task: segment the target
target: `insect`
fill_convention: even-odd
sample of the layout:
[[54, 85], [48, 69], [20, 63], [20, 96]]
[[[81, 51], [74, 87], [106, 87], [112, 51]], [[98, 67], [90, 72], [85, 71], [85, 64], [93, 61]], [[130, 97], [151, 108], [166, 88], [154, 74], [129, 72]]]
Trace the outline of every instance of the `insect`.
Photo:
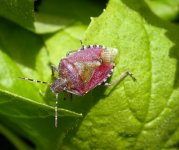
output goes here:
[[[97, 86], [102, 85], [106, 86], [110, 86], [118, 82], [122, 81], [125, 77], [129, 76], [135, 81], [136, 79], [134, 78], [132, 73], [127, 71], [125, 72], [118, 78], [112, 82], [107, 84], [106, 80], [110, 77], [115, 65], [115, 58], [117, 54], [117, 49], [115, 48], [107, 48], [103, 46], [99, 45], [96, 45], [84, 46], [81, 41], [82, 48], [78, 50], [73, 50], [68, 52], [65, 58], [61, 59], [61, 60], [58, 66], [52, 65], [51, 64], [52, 74], [53, 78], [54, 76], [56, 71], [58, 75], [52, 83], [50, 83], [50, 87], [52, 91], [52, 92], [56, 94], [55, 118], [55, 127], [57, 127], [58, 120], [58, 94], [61, 92], [65, 92], [80, 96], [84, 95], [93, 89]], [[20, 77], [19, 78], [40, 83], [48, 84], [49, 83], [45, 82], [28, 78]]]

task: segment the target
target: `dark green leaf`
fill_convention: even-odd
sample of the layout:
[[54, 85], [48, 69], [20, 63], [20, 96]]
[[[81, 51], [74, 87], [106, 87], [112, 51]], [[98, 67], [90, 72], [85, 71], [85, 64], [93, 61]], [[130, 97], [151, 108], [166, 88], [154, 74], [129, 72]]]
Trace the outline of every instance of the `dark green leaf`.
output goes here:
[[88, 0], [84, 1], [80, 0], [59, 0], [47, 1], [41, 0], [35, 8], [34, 7], [34, 0], [18, 0], [16, 1], [12, 0], [6, 1], [8, 0], [1, 0], [0, 11], [0, 16], [4, 17], [34, 32], [39, 33], [49, 33], [54, 32], [67, 26], [75, 22], [81, 22], [85, 24], [88, 24], [90, 20], [89, 18], [96, 15], [100, 12], [102, 8], [100, 8], [101, 6], [97, 3], [95, 3], [99, 5], [96, 5], [90, 1]]
[[34, 24], [33, 26], [34, 18], [34, 11], [33, 13], [34, 0], [15, 0], [17, 1], [11, 0], [1, 0], [0, 11], [0, 16], [4, 17], [16, 23], [29, 29], [34, 30]]

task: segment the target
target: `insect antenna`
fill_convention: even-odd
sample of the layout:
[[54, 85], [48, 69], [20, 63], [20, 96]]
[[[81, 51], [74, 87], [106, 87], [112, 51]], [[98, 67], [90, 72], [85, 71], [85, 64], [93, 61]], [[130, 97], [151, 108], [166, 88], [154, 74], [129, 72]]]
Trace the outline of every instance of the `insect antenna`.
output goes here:
[[26, 80], [33, 82], [39, 83], [42, 84], [50, 84], [50, 83], [43, 81], [41, 81], [29, 78], [23, 77], [18, 77], [19, 79]]
[[[56, 94], [56, 98], [55, 111], [55, 126], [57, 129], [58, 123], [58, 94]], [[34, 82], [42, 84], [49, 84], [50, 86], [51, 83], [43, 81], [41, 81], [29, 78], [23, 77], [18, 77], [19, 79], [26, 80], [33, 82]]]

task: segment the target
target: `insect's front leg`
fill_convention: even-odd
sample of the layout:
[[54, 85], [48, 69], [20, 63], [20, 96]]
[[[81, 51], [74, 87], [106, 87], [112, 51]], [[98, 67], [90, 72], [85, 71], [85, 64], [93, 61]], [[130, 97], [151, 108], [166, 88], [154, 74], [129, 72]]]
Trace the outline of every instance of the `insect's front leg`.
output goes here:
[[119, 83], [123, 80], [128, 76], [130, 76], [134, 82], [135, 80], [136, 82], [136, 79], [133, 75], [133, 73], [127, 71], [125, 72], [118, 78], [110, 83], [104, 83], [104, 86], [110, 86], [116, 83]]
[[82, 47], [82, 49], [84, 49], [84, 45], [81, 39], [80, 42], [80, 43]]
[[59, 72], [58, 71], [58, 67], [53, 64], [51, 65], [52, 77], [55, 77], [55, 71]]
[[77, 52], [79, 50], [71, 50], [67, 52], [66, 55], [67, 56], [68, 56], [73, 53]]

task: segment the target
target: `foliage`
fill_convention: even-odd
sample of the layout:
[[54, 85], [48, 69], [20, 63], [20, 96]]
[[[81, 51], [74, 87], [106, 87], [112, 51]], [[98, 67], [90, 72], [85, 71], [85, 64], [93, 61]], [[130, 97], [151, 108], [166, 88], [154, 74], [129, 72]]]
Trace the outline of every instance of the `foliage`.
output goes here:
[[[34, 1], [28, 0], [8, 1], [2, 0], [0, 12], [0, 71], [0, 132], [14, 144], [17, 149], [31, 149], [35, 148], [40, 150], [59, 149], [81, 149], [85, 150], [94, 149], [147, 149], [151, 150], [162, 149], [177, 149], [179, 145], [179, 132], [178, 128], [179, 124], [179, 56], [179, 27], [161, 19], [153, 14], [151, 10], [152, 5], [147, 5], [150, 1], [137, 0], [135, 4], [133, 0], [110, 0], [106, 9], [99, 15], [102, 9], [98, 2], [77, 0], [77, 1], [68, 0], [54, 1], [53, 3], [49, 1], [42, 1], [36, 13], [33, 9]], [[60, 101], [59, 110], [59, 127], [54, 129], [54, 104], [55, 98], [48, 86], [35, 84], [20, 80], [16, 77], [21, 76], [29, 77], [51, 82], [50, 69], [49, 64], [52, 63], [58, 65], [60, 58], [65, 57], [66, 51], [79, 48], [81, 38], [85, 45], [92, 44], [100, 44], [105, 46], [118, 48], [119, 52], [116, 61], [116, 66], [112, 77], [109, 82], [116, 79], [123, 72], [127, 70], [133, 72], [138, 82], [134, 82], [129, 78], [125, 79], [122, 83], [108, 88], [102, 87], [98, 87], [83, 97], [73, 96], [73, 101]], [[88, 25], [90, 16], [99, 16], [91, 19], [91, 23]], [[25, 142], [23, 138], [27, 139], [32, 145]], [[63, 99], [64, 96], [62, 92], [59, 99]]]

